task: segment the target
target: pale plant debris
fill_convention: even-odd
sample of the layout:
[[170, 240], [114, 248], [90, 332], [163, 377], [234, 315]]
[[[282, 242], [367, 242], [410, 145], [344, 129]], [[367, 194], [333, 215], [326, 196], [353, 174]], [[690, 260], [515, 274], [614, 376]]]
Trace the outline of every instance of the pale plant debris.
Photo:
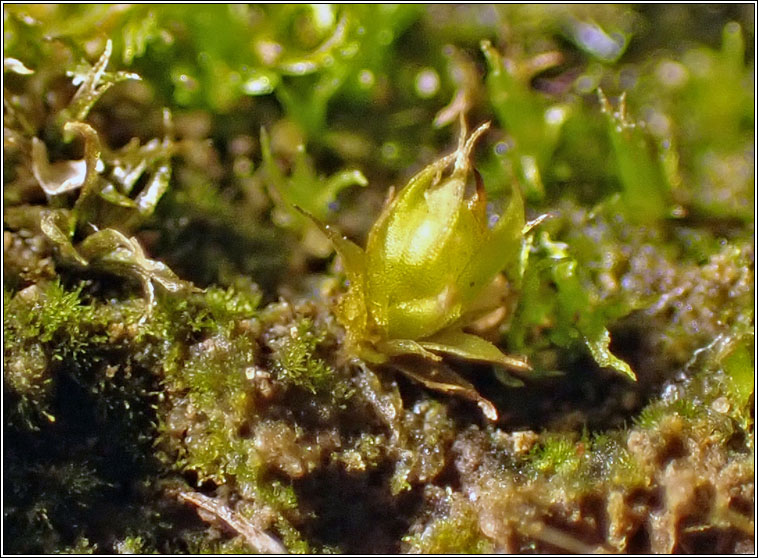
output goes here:
[[198, 510], [200, 517], [207, 521], [218, 521], [237, 534], [241, 536], [256, 553], [265, 554], [286, 554], [287, 550], [278, 540], [254, 526], [248, 519], [234, 511], [224, 504], [217, 500], [198, 492], [177, 491], [176, 495], [180, 501], [194, 505]]
[[9, 57], [4, 57], [3, 61], [4, 65], [4, 71], [8, 71], [13, 72], [17, 74], [24, 75], [29, 75], [34, 73], [34, 70], [27, 67], [19, 60], [15, 58]]

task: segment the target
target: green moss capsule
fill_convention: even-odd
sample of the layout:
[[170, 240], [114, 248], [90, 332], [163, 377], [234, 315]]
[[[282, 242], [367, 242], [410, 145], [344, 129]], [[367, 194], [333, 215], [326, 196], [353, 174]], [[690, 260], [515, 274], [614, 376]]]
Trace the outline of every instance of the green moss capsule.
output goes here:
[[[430, 387], [449, 392], [459, 392], [477, 401], [491, 419], [497, 417], [494, 407], [479, 396], [471, 385], [449, 369], [441, 370], [441, 355], [491, 363], [522, 371], [530, 370], [524, 360], [505, 355], [493, 344], [478, 336], [466, 332], [462, 329], [497, 307], [497, 299], [492, 292], [502, 270], [517, 261], [525, 228], [523, 200], [515, 188], [509, 206], [492, 227], [488, 225], [484, 187], [470, 164], [470, 155], [475, 142], [490, 126], [486, 122], [467, 137], [464, 129], [456, 151], [433, 162], [412, 178], [406, 186], [388, 202], [369, 233], [365, 251], [329, 226], [321, 226], [341, 257], [350, 286], [338, 304], [337, 315], [347, 331], [347, 348], [365, 361], [381, 364], [406, 354], [417, 355], [436, 365], [406, 372]], [[475, 173], [477, 185], [473, 193], [467, 194], [467, 181]]]

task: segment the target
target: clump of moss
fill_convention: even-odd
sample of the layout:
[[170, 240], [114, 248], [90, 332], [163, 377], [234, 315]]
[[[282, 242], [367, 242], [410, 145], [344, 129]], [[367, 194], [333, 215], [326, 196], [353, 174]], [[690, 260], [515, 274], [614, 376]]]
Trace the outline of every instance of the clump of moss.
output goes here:
[[499, 551], [512, 552], [561, 550], [575, 552], [605, 551], [618, 552], [691, 552], [706, 540], [723, 548], [743, 548], [751, 542], [752, 520], [747, 512], [752, 496], [752, 456], [751, 427], [743, 431], [742, 409], [730, 407], [725, 401], [723, 372], [702, 373], [685, 383], [665, 389], [662, 397], [644, 408], [635, 426], [628, 429], [590, 437], [546, 432], [519, 452], [496, 431], [489, 436], [477, 429], [458, 439], [453, 446], [463, 494], [477, 511], [480, 530], [492, 540]]
[[107, 339], [102, 330], [103, 323], [96, 319], [95, 306], [79, 301], [83, 285], [72, 291], [67, 290], [57, 281], [31, 286], [13, 295], [9, 291], [4, 291], [4, 304], [7, 313], [4, 322], [4, 381], [14, 395], [20, 398], [18, 410], [26, 417], [25, 422], [32, 426], [43, 414], [50, 421], [55, 421], [55, 417], [46, 410], [49, 401], [53, 369], [62, 362], [82, 359], [94, 344], [104, 343]]
[[491, 554], [494, 548], [492, 542], [482, 534], [476, 519], [474, 508], [461, 493], [435, 486], [428, 486], [424, 496], [425, 504], [430, 508], [426, 516], [420, 514], [416, 521], [403, 538], [403, 550], [408, 553], [429, 554]]
[[[104, 533], [119, 529], [142, 496], [138, 487], [155, 468], [148, 451], [153, 439], [154, 404], [157, 384], [154, 378], [131, 353], [132, 347], [120, 340], [111, 325], [126, 316], [134, 323], [140, 314], [140, 304], [107, 305], [83, 295], [84, 285], [71, 290], [56, 282], [28, 287], [12, 296], [6, 292], [4, 364], [5, 438], [9, 445], [5, 455], [6, 477], [16, 488], [6, 493], [6, 526], [17, 551], [47, 552], [70, 545], [83, 536], [99, 545]], [[116, 506], [114, 502], [131, 491], [136, 495]], [[114, 520], [111, 525], [102, 524], [97, 518], [108, 516]], [[73, 523], [88, 526], [82, 531], [71, 528]]]

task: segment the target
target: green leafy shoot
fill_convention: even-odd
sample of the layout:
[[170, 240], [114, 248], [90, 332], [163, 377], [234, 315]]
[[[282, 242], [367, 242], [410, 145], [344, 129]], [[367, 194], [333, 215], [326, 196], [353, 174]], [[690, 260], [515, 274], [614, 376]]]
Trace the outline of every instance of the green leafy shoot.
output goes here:
[[[463, 396], [476, 402], [489, 419], [497, 420], [496, 407], [479, 395], [473, 385], [443, 364], [440, 354], [504, 366], [522, 373], [530, 372], [530, 366], [522, 359], [506, 355], [489, 341], [462, 330], [481, 317], [496, 310], [500, 303], [495, 293], [500, 290], [501, 273], [519, 263], [524, 237], [535, 222], [525, 224], [523, 201], [517, 187], [513, 190], [509, 205], [493, 226], [489, 226], [486, 208], [486, 193], [480, 177], [471, 167], [471, 153], [477, 140], [491, 126], [487, 121], [469, 135], [461, 115], [461, 133], [456, 151], [431, 163], [418, 173], [388, 202], [370, 230], [365, 250], [344, 238], [334, 229], [314, 221], [331, 241], [341, 258], [350, 282], [349, 288], [337, 305], [337, 317], [347, 329], [346, 348], [367, 362], [392, 366], [433, 389]], [[467, 192], [467, 182], [472, 174], [477, 184], [473, 192]], [[408, 364], [409, 356], [425, 360], [424, 366]], [[442, 174], [451, 166], [449, 177]]]
[[582, 278], [577, 260], [571, 256], [568, 245], [552, 241], [547, 232], [541, 232], [538, 243], [527, 265], [522, 285], [522, 293], [509, 334], [514, 345], [522, 350], [527, 348], [527, 336], [535, 329], [546, 328], [548, 341], [566, 349], [580, 345], [586, 347], [599, 366], [610, 368], [634, 380], [636, 376], [627, 363], [612, 354], [609, 348], [611, 337], [606, 325], [630, 309], [611, 307], [597, 299], [590, 284]]
[[[152, 309], [155, 299], [153, 282], [170, 291], [195, 290], [191, 284], [181, 280], [164, 264], [148, 257], [135, 237], [128, 236], [112, 226], [125, 230], [133, 228], [151, 214], [168, 187], [171, 172], [170, 159], [175, 145], [170, 138], [172, 127], [169, 111], [164, 110], [164, 120], [167, 132], [162, 141], [154, 140], [142, 146], [135, 139], [119, 151], [104, 153], [98, 133], [90, 125], [78, 121], [65, 123], [63, 129], [68, 135], [75, 132], [84, 137], [84, 159], [50, 164], [45, 144], [36, 137], [32, 139], [32, 172], [47, 195], [54, 196], [76, 190], [80, 191], [72, 209], [51, 209], [41, 212], [39, 226], [43, 233], [57, 246], [62, 257], [67, 263], [133, 277], [139, 281], [146, 295], [148, 312]], [[110, 50], [110, 43], [99, 65], [83, 81], [96, 86], [104, 69]], [[153, 172], [144, 187], [133, 200], [130, 196], [137, 182], [148, 170]], [[87, 236], [74, 246], [76, 232]]]
[[615, 155], [619, 178], [622, 188], [621, 201], [624, 212], [628, 219], [635, 223], [649, 223], [661, 220], [671, 215], [670, 185], [661, 158], [656, 150], [651, 149], [648, 136], [640, 125], [631, 120], [627, 114], [625, 94], [621, 96], [618, 108], [615, 112], [602, 90], [598, 89], [602, 112], [607, 116], [607, 127]]
[[137, 80], [142, 79], [136, 74], [122, 71], [114, 73], [106, 71], [113, 48], [112, 41], [108, 40], [101, 56], [94, 66], [84, 61], [75, 69], [67, 74], [73, 78], [73, 84], [79, 87], [70, 104], [59, 116], [59, 121], [61, 125], [69, 121], [82, 121], [88, 114], [91, 109], [101, 96], [116, 83], [127, 80]]
[[481, 47], [488, 64], [487, 87], [490, 102], [500, 123], [509, 135], [513, 143], [508, 155], [520, 184], [524, 185], [527, 198], [540, 200], [545, 196], [543, 176], [548, 172], [550, 160], [559, 140], [562, 127], [570, 112], [570, 107], [565, 104], [552, 103], [530, 88], [530, 79], [534, 73], [558, 62], [560, 57], [555, 53], [543, 54], [536, 64], [525, 62], [519, 65], [513, 60], [505, 60], [489, 41], [483, 41]]
[[[263, 162], [263, 169], [269, 193], [276, 206], [273, 219], [278, 225], [288, 227], [302, 232], [305, 238], [311, 237], [316, 230], [311, 220], [303, 216], [296, 208], [301, 208], [321, 221], [327, 221], [332, 213], [332, 208], [340, 191], [355, 185], [364, 187], [368, 185], [368, 181], [360, 171], [345, 169], [325, 178], [317, 174], [302, 144], [298, 146], [290, 175], [286, 176], [279, 167], [272, 153], [268, 133], [262, 128], [261, 133], [261, 146]], [[317, 255], [326, 256], [331, 250], [326, 242], [322, 248], [314, 240], [308, 244]]]

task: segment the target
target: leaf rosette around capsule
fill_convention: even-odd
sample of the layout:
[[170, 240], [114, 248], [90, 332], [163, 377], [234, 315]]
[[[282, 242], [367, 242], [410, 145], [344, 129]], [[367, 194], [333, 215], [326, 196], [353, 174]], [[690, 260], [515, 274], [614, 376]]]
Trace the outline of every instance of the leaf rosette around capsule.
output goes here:
[[[350, 286], [337, 305], [336, 313], [347, 332], [346, 349], [365, 361], [377, 364], [389, 363], [430, 388], [462, 395], [477, 402], [490, 419], [498, 417], [494, 406], [480, 396], [472, 385], [442, 363], [441, 355], [494, 364], [522, 372], [530, 369], [526, 361], [503, 354], [493, 343], [465, 331], [465, 327], [498, 307], [499, 300], [493, 295], [503, 270], [518, 262], [525, 231], [529, 228], [525, 222], [523, 201], [516, 187], [506, 209], [493, 226], [489, 227], [484, 186], [469, 161], [475, 141], [490, 127], [486, 122], [467, 137], [464, 129], [456, 151], [428, 165], [388, 202], [369, 233], [366, 250], [344, 237], [331, 227], [319, 224], [340, 256]], [[407, 365], [409, 354], [417, 361], [422, 358], [423, 366]], [[473, 174], [477, 185], [471, 192], [468, 185]]]

